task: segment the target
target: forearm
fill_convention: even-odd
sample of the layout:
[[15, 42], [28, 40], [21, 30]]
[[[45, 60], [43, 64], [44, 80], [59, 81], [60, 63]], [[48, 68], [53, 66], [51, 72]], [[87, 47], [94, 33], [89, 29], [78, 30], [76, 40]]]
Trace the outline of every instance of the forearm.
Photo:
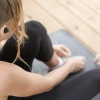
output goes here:
[[52, 89], [54, 87], [63, 81], [71, 72], [70, 68], [71, 64], [71, 62], [70, 64], [69, 61], [67, 66], [63, 65], [63, 66], [48, 73], [46, 76], [47, 77], [51, 78], [53, 83], [52, 86], [53, 84]]
[[[70, 73], [70, 66], [71, 66], [69, 62], [68, 65], [64, 66], [63, 66], [48, 73], [47, 75], [43, 76], [38, 74], [32, 73], [27, 72], [22, 69], [16, 65], [4, 62], [1, 63], [3, 64], [0, 63], [1, 66], [6, 66], [2, 68], [4, 68], [4, 72], [6, 67], [7, 70], [6, 70], [8, 74], [6, 75], [9, 76], [5, 79], [7, 79], [7, 84], [6, 86], [8, 87], [6, 91], [5, 89], [6, 93], [6, 94], [10, 94], [16, 96], [29, 96], [33, 94], [37, 94], [45, 92], [53, 88], [64, 80]], [[25, 89], [24, 90], [26, 91], [19, 91], [21, 90]], [[6, 85], [6, 82], [5, 83]]]

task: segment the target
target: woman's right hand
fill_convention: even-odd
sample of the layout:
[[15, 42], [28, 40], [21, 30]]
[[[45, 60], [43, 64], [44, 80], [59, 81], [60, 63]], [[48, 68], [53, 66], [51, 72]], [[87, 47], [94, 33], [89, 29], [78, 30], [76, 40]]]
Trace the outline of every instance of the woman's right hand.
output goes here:
[[70, 72], [73, 73], [80, 71], [84, 68], [85, 62], [85, 58], [81, 56], [77, 56], [77, 57], [70, 58], [65, 64], [66, 66], [69, 62], [71, 66], [70, 67]]

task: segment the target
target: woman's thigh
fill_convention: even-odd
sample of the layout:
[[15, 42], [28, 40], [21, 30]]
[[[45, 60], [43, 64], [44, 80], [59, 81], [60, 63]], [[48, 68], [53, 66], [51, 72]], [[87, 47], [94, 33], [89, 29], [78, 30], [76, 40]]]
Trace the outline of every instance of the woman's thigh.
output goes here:
[[64, 81], [59, 85], [50, 91], [48, 92], [33, 96], [25, 98], [23, 99], [28, 100], [91, 100], [96, 94], [100, 92], [100, 69], [97, 69], [93, 70], [83, 73], [77, 75], [67, 80], [67, 79]]

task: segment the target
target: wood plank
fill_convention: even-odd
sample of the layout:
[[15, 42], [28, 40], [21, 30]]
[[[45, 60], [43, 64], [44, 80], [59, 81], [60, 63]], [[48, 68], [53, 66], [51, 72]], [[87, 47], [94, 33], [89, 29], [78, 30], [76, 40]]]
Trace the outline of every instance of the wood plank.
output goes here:
[[58, 0], [64, 7], [74, 14], [76, 15], [74, 16], [76, 16], [91, 28], [94, 29], [95, 32], [96, 30], [97, 34], [100, 34], [100, 16], [94, 12], [89, 8], [81, 2], [79, 1], [81, 0]]
[[95, 5], [93, 6], [96, 6], [100, 8], [100, 0], [87, 0], [87, 2], [91, 2], [90, 3]]
[[24, 22], [30, 21], [31, 19], [29, 17], [28, 18], [26, 14], [24, 14]]
[[30, 0], [26, 1], [28, 0], [23, 0], [23, 6], [25, 15], [31, 20], [37, 20], [43, 24], [46, 28], [48, 31], [48, 33], [51, 33], [59, 29], [63, 29], [63, 26], [60, 24], [55, 20], [53, 19], [55, 18], [53, 18], [46, 12], [42, 9], [40, 9], [42, 8], [38, 6], [34, 1]]
[[91, 9], [93, 10], [91, 11], [95, 11], [94, 12], [100, 15], [100, 0], [79, 0], [82, 2], [86, 5]]
[[[48, 0], [50, 1], [46, 0], [34, 0], [34, 2], [35, 2], [42, 7], [55, 18], [61, 23], [63, 24], [66, 29], [67, 29], [73, 34], [77, 37], [78, 37], [79, 40], [83, 42], [81, 43], [85, 43], [87, 46], [88, 47], [93, 51], [97, 53], [99, 53], [100, 51], [100, 35], [96, 34], [97, 33], [86, 24], [84, 23], [80, 20], [79, 19], [78, 17], [74, 15], [66, 9], [64, 8], [66, 7], [61, 6], [57, 1], [53, 0]], [[95, 40], [95, 41], [92, 40], [96, 39]]]

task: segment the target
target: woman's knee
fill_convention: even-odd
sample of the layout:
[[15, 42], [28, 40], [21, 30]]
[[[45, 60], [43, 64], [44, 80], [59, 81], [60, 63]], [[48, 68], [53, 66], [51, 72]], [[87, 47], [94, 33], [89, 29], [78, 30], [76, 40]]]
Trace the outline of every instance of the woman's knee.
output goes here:
[[30, 21], [26, 23], [25, 24], [25, 25], [26, 33], [27, 31], [33, 33], [35, 35], [39, 35], [39, 37], [44, 37], [44, 35], [47, 35], [47, 30], [46, 29], [40, 22], [32, 20], [33, 21]]

